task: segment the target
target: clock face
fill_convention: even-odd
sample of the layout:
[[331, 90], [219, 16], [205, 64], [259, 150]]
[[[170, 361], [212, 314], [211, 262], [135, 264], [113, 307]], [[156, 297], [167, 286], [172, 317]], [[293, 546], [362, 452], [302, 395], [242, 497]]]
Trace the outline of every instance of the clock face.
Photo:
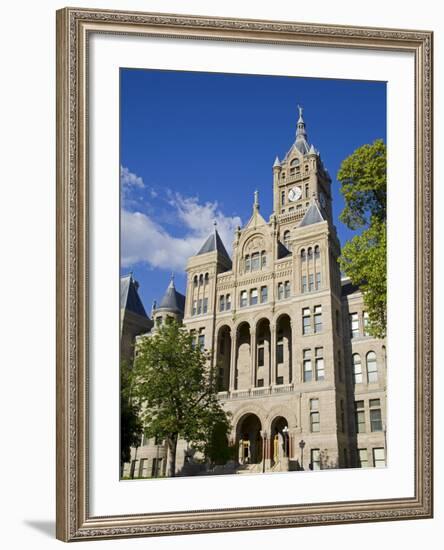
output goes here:
[[302, 194], [302, 191], [300, 187], [296, 186], [291, 189], [290, 189], [288, 193], [288, 197], [289, 201], [294, 202], [301, 198]]

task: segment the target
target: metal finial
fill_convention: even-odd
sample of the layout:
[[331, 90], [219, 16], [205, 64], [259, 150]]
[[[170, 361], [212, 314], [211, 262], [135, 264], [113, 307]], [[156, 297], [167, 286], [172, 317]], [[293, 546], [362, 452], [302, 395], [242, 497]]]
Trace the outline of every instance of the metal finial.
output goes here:
[[259, 207], [259, 199], [258, 190], [255, 190], [254, 193], [254, 207], [257, 208]]
[[297, 106], [298, 108], [299, 113], [299, 117], [302, 118], [303, 111], [303, 107], [298, 104]]

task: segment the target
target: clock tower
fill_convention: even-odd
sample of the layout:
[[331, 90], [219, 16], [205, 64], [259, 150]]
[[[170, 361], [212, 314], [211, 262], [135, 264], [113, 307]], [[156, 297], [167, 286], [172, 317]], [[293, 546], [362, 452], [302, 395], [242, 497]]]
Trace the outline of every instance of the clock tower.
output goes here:
[[282, 229], [293, 229], [302, 219], [314, 198], [325, 219], [331, 222], [332, 218], [331, 201], [331, 179], [323, 165], [319, 152], [308, 141], [305, 122], [303, 118], [302, 107], [298, 106], [299, 116], [297, 123], [296, 137], [294, 143], [281, 162], [277, 156], [273, 166], [274, 213]]

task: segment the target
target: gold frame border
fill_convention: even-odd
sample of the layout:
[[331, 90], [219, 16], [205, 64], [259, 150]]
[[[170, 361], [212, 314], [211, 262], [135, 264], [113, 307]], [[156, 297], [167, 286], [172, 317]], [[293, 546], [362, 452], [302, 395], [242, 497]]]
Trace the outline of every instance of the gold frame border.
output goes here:
[[[57, 295], [56, 486], [56, 536], [62, 541], [211, 532], [425, 518], [433, 517], [433, 443], [432, 304], [433, 294], [432, 177], [433, 173], [432, 142], [432, 69], [433, 32], [425, 31], [311, 24], [303, 23], [71, 8], [63, 8], [56, 13], [57, 71], [57, 161]], [[415, 303], [416, 316], [415, 337], [415, 496], [410, 498], [301, 505], [97, 517], [91, 517], [88, 511], [87, 447], [88, 426], [87, 403], [87, 325], [88, 282], [87, 275], [88, 226], [87, 181], [87, 122], [86, 97], [87, 39], [90, 32], [101, 32], [201, 39], [403, 51], [412, 52], [415, 57]]]

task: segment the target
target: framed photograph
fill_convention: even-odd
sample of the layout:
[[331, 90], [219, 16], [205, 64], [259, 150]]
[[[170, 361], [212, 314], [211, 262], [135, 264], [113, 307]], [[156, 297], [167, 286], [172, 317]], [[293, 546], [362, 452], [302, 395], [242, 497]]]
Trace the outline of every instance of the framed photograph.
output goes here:
[[355, 27], [67, 8], [57, 11], [57, 537], [64, 541], [424, 518], [432, 517], [432, 32], [426, 31]]

